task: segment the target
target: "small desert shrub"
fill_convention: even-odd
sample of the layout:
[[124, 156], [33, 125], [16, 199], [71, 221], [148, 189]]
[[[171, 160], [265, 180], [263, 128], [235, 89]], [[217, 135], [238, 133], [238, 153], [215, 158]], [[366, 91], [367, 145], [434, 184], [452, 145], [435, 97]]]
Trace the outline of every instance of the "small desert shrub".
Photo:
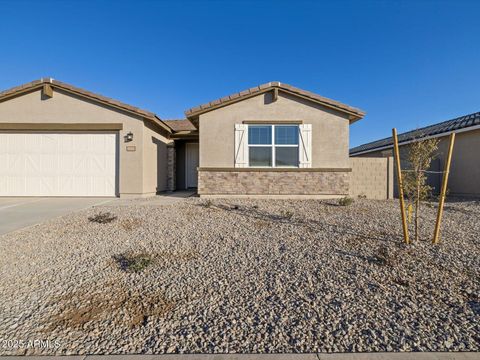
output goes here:
[[120, 222], [120, 226], [125, 230], [127, 231], [131, 231], [141, 226], [142, 224], [142, 220], [137, 218], [132, 218], [134, 219], [125, 219]]
[[291, 219], [293, 217], [294, 213], [292, 211], [288, 210], [283, 210], [281, 213], [282, 217], [286, 219]]
[[256, 221], [255, 220], [254, 226], [258, 229], [263, 229], [269, 227], [269, 222], [261, 219]]
[[385, 246], [380, 246], [376, 251], [372, 259], [372, 262], [376, 263], [377, 265], [386, 266], [393, 266], [397, 264], [400, 260], [399, 253], [398, 251], [394, 251]]
[[103, 224], [109, 223], [117, 219], [117, 216], [109, 212], [105, 212], [103, 213], [101, 212], [92, 216], [88, 217], [88, 219], [90, 222], [94, 222], [98, 223]]
[[354, 199], [349, 197], [344, 197], [338, 200], [338, 204], [341, 206], [348, 206], [354, 203]]
[[401, 278], [398, 278], [394, 279], [394, 282], [399, 285], [405, 287], [409, 287], [409, 285], [410, 285], [408, 281]]
[[212, 200], [208, 199], [204, 201], [202, 205], [207, 208], [210, 208], [213, 204]]
[[142, 271], [152, 263], [153, 259], [150, 255], [146, 254], [119, 254], [112, 257], [117, 263], [120, 269], [126, 272], [132, 272], [137, 273]]

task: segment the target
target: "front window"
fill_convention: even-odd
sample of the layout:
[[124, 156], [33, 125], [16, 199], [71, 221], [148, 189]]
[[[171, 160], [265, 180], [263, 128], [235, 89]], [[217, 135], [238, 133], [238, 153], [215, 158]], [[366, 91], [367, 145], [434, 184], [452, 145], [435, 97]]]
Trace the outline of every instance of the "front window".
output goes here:
[[254, 167], [298, 167], [298, 158], [299, 130], [298, 125], [248, 125], [248, 132], [249, 160], [249, 166]]

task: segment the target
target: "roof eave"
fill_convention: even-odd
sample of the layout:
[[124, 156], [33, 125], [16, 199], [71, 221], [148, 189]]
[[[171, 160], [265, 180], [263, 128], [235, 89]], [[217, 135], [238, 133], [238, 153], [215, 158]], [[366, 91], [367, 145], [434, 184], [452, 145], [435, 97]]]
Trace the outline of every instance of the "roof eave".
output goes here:
[[166, 131], [170, 134], [174, 133], [173, 132], [173, 130], [166, 124], [161, 120], [161, 118], [156, 115], [155, 116], [155, 123], [156, 123]]
[[282, 92], [290, 94], [307, 100], [321, 105], [328, 108], [344, 113], [348, 115], [350, 124], [351, 124], [363, 118], [366, 113], [359, 109], [355, 111], [333, 105], [333, 104], [300, 94], [294, 91], [289, 90], [277, 85], [273, 85], [267, 88], [261, 89], [253, 93], [242, 95], [227, 96], [230, 99], [223, 98], [212, 102], [208, 104], [201, 105], [198, 107], [185, 111], [185, 116], [197, 127], [199, 116], [208, 112], [216, 110], [220, 108], [228, 106], [237, 102], [245, 100], [268, 92], [275, 88]]
[[184, 140], [191, 139], [198, 139], [199, 137], [199, 133], [196, 129], [195, 131], [182, 131], [174, 133], [170, 136], [172, 139], [179, 140], [186, 139]]

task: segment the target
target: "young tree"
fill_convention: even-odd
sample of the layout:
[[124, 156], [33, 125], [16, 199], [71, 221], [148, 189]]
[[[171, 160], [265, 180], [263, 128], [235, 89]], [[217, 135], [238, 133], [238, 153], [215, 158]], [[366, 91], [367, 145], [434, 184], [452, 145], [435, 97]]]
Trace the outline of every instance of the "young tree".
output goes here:
[[419, 241], [419, 225], [420, 203], [430, 197], [432, 189], [426, 182], [427, 178], [425, 173], [430, 167], [431, 163], [434, 158], [434, 154], [438, 147], [438, 139], [428, 139], [426, 140], [418, 140], [411, 143], [408, 147], [406, 159], [410, 166], [410, 168], [404, 172], [404, 177], [403, 182], [404, 192], [409, 200], [414, 205], [414, 219], [415, 241]]

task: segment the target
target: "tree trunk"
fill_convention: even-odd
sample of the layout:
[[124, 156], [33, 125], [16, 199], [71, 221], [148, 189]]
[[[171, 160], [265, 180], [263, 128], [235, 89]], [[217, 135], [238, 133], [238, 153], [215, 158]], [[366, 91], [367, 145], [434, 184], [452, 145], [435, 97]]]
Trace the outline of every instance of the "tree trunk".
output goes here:
[[420, 201], [420, 174], [417, 174], [417, 187], [415, 203], [415, 240], [417, 243], [419, 239], [418, 224], [419, 213]]

